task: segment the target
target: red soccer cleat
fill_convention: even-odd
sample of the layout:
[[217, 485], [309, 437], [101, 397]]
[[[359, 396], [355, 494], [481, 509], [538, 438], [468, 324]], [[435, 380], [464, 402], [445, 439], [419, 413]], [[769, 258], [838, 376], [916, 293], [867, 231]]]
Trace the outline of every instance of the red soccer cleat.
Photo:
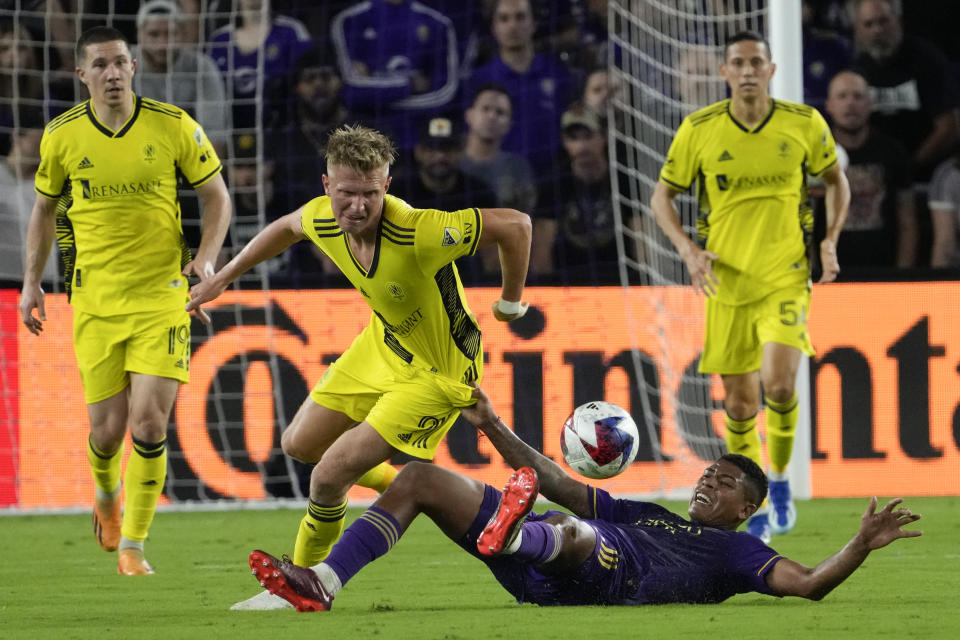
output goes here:
[[288, 601], [300, 612], [327, 610], [331, 609], [333, 597], [326, 592], [315, 572], [311, 569], [297, 566], [285, 555], [280, 559], [260, 550], [254, 550], [249, 557], [249, 562], [253, 575], [259, 580], [260, 584], [272, 594], [279, 596]]
[[535, 471], [529, 467], [520, 467], [510, 478], [504, 488], [500, 503], [496, 512], [487, 524], [477, 541], [479, 554], [490, 556], [500, 553], [516, 536], [524, 519], [532, 508], [538, 493], [538, 479]]

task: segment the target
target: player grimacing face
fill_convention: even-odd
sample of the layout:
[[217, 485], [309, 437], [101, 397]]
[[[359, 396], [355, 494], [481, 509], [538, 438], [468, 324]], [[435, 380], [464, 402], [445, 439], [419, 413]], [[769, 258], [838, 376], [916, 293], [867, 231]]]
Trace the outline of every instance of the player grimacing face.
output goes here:
[[749, 101], [756, 99], [765, 99], [768, 95], [768, 86], [777, 66], [771, 62], [770, 53], [763, 42], [751, 40], [743, 40], [730, 45], [727, 49], [725, 62], [720, 65], [720, 73], [730, 88], [731, 96], [734, 100], [741, 99]]
[[689, 503], [688, 512], [691, 519], [705, 525], [734, 530], [752, 514], [757, 505], [753, 505], [745, 498], [744, 472], [734, 464], [726, 460], [720, 460], [705, 469], [697, 483]]
[[109, 108], [116, 108], [131, 99], [131, 82], [136, 65], [125, 42], [121, 40], [99, 43], [92, 43], [85, 46], [82, 66], [77, 67], [76, 72], [82, 83], [87, 87], [95, 106], [105, 106]]
[[388, 165], [368, 173], [363, 173], [344, 165], [328, 165], [327, 172], [322, 177], [325, 192], [330, 198], [333, 215], [339, 227], [348, 235], [361, 236], [376, 232], [382, 212], [384, 197], [392, 179], [389, 175]]

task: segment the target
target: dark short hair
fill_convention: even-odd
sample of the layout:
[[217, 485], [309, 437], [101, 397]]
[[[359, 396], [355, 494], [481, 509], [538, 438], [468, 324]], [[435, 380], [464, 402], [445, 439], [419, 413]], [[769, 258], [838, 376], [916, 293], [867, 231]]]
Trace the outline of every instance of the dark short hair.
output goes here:
[[745, 486], [748, 492], [747, 498], [754, 502], [758, 507], [767, 496], [768, 488], [768, 481], [766, 476], [762, 469], [754, 461], [747, 457], [739, 454], [727, 453], [719, 458], [732, 463], [744, 472], [745, 480]]
[[487, 92], [495, 92], [506, 96], [510, 105], [512, 112], [514, 108], [513, 99], [503, 84], [495, 82], [485, 82], [478, 86], [473, 93], [470, 105], [474, 106], [480, 94]]
[[77, 62], [79, 63], [84, 60], [86, 46], [90, 44], [96, 44], [117, 41], [123, 41], [129, 49], [129, 42], [126, 36], [120, 31], [112, 27], [106, 26], [97, 26], [83, 32], [77, 41], [75, 50]]
[[729, 52], [729, 48], [734, 44], [746, 41], [762, 43], [766, 48], [768, 55], [768, 59], [772, 59], [771, 49], [768, 41], [761, 35], [757, 32], [750, 30], [744, 30], [730, 37], [726, 42], [724, 48], [724, 61], [726, 60]]

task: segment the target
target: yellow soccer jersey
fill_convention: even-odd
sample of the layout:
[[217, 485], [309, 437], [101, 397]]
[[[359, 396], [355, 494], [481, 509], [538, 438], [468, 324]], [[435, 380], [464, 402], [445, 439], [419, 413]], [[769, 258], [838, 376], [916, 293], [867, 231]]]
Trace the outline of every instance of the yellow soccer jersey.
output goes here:
[[415, 209], [402, 200], [387, 194], [385, 200], [374, 254], [369, 270], [364, 269], [353, 256], [347, 238], [334, 219], [328, 196], [314, 198], [303, 208], [301, 222], [304, 234], [336, 263], [373, 310], [369, 329], [394, 353], [406, 362], [433, 370], [452, 379], [469, 381], [477, 378], [477, 363], [482, 356], [480, 329], [468, 306], [454, 260], [475, 253], [482, 228], [481, 215], [477, 209], [448, 212], [426, 209]]
[[180, 270], [191, 257], [182, 235], [177, 189], [178, 170], [193, 187], [201, 186], [221, 171], [221, 163], [202, 129], [183, 109], [134, 95], [135, 105], [130, 119], [115, 133], [98, 120], [89, 101], [80, 104], [49, 122], [41, 140], [41, 162], [35, 178], [35, 188], [42, 196], [54, 199], [69, 190], [72, 200], [57, 234], [68, 241], [65, 263], [73, 267], [64, 275], [73, 306], [89, 314], [105, 316], [174, 308], [185, 303], [188, 288]]
[[685, 191], [697, 180], [700, 211], [698, 229], [701, 245], [718, 256], [714, 269], [720, 284], [715, 299], [726, 304], [742, 304], [764, 297], [773, 291], [810, 280], [804, 233], [812, 232], [812, 219], [807, 202], [806, 174], [819, 175], [837, 162], [835, 144], [828, 126], [819, 112], [812, 107], [785, 101], [773, 101], [771, 111], [761, 123], [751, 130], [739, 123], [731, 113], [728, 99], [692, 113], [681, 124], [672, 143], [659, 179], [675, 190]]

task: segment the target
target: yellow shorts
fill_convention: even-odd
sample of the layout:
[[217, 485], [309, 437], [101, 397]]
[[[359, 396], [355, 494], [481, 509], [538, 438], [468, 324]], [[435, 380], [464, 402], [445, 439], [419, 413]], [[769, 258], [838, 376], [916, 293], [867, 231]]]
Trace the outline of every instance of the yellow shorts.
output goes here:
[[760, 370], [762, 363], [762, 350], [764, 344], [772, 342], [794, 347], [811, 357], [815, 353], [809, 337], [807, 322], [810, 306], [810, 289], [805, 284], [773, 293], [763, 299], [744, 305], [731, 306], [716, 302], [708, 297], [706, 301], [706, 318], [704, 346], [699, 368], [700, 373], [739, 374]]
[[[414, 457], [432, 460], [439, 444], [460, 413], [459, 408], [473, 404], [472, 386], [429, 370], [406, 363], [367, 339], [363, 333], [340, 358], [330, 366], [311, 392], [310, 397], [317, 404], [345, 414], [357, 422], [366, 421], [393, 447]], [[478, 365], [478, 382], [482, 371]]]
[[188, 382], [191, 341], [189, 314], [181, 308], [169, 311], [156, 311], [110, 316], [97, 316], [74, 310], [74, 345], [87, 404], [98, 402], [117, 394], [129, 385], [129, 372], [176, 379], [183, 383]]

